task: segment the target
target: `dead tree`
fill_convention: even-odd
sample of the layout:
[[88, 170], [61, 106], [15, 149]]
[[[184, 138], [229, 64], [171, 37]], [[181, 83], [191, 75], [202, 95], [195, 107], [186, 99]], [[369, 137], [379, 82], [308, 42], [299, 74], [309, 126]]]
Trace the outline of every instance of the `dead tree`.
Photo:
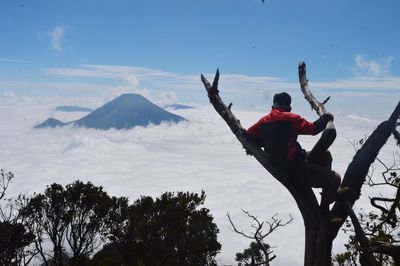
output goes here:
[[[231, 225], [233, 230], [240, 235], [244, 236], [246, 238], [256, 241], [258, 249], [262, 251], [263, 255], [263, 261], [256, 264], [261, 265], [269, 266], [271, 261], [275, 259], [277, 255], [272, 255], [274, 251], [270, 251], [270, 247], [268, 244], [264, 243], [264, 239], [280, 227], [286, 226], [294, 220], [292, 216], [285, 222], [278, 218], [276, 218], [277, 214], [276, 214], [271, 217], [271, 221], [261, 221], [255, 216], [249, 213], [248, 211], [242, 210], [249, 218], [251, 218], [252, 222], [251, 226], [255, 231], [251, 233], [246, 233], [242, 230], [238, 230], [228, 212], [227, 216]], [[267, 225], [267, 232], [263, 232], [264, 225]]]
[[5, 195], [5, 193], [8, 188], [9, 185], [11, 181], [14, 177], [14, 175], [12, 172], [8, 171], [8, 172], [4, 169], [0, 169], [0, 201]]
[[[207, 91], [210, 102], [218, 113], [225, 121], [230, 128], [232, 132], [242, 144], [247, 153], [253, 155], [258, 162], [277, 180], [286, 187], [295, 200], [303, 218], [305, 230], [305, 244], [304, 265], [310, 266], [319, 265], [331, 265], [331, 260], [332, 242], [335, 239], [342, 224], [333, 224], [328, 222], [328, 215], [335, 215], [345, 220], [348, 214], [345, 202], [341, 201], [336, 202], [331, 210], [322, 210], [319, 205], [316, 197], [311, 188], [299, 182], [289, 180], [285, 173], [278, 170], [271, 164], [268, 154], [246, 137], [245, 130], [230, 109], [231, 104], [227, 107], [219, 96], [218, 83], [220, 74], [218, 70], [217, 71], [212, 85], [202, 74], [201, 79]], [[381, 123], [377, 128], [369, 137], [363, 146], [359, 149], [350, 163], [347, 169], [343, 179], [342, 185], [351, 187], [346, 198], [348, 204], [352, 206], [359, 197], [361, 192], [361, 187], [364, 182], [370, 166], [373, 162], [395, 127], [400, 114], [400, 104], [399, 102], [389, 119]], [[305, 63], [301, 63], [298, 68], [300, 85], [303, 93], [305, 97], [312, 107], [320, 115], [327, 113], [323, 103], [316, 100], [309, 89], [306, 74], [306, 67]], [[336, 131], [333, 123], [330, 123], [313, 149], [311, 153], [328, 149], [333, 142], [336, 136]]]

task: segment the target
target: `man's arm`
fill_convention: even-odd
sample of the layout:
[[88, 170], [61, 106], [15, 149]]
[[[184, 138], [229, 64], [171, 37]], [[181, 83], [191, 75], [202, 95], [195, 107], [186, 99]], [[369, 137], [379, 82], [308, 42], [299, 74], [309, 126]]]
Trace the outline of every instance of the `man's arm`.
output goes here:
[[325, 128], [327, 124], [331, 119], [333, 122], [333, 115], [329, 113], [323, 114], [320, 118], [313, 122], [310, 122], [300, 116], [297, 115], [296, 122], [292, 125], [294, 125], [293, 130], [295, 135], [316, 135], [325, 129]]
[[326, 126], [329, 121], [333, 121], [334, 118], [332, 114], [328, 113], [325, 113], [318, 119], [312, 124], [314, 124], [314, 128], [313, 135], [316, 135], [323, 131], [326, 127]]

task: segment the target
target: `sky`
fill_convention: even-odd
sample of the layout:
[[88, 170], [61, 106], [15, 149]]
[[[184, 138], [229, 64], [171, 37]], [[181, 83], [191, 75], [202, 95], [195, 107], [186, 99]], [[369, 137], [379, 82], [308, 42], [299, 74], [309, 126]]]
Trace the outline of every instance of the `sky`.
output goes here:
[[[338, 136], [332, 148], [334, 159], [333, 168], [343, 175], [354, 153], [351, 142], [366, 136], [392, 112], [400, 97], [400, 32], [399, 1], [266, 0], [264, 4], [258, 0], [102, 1], [98, 0], [74, 1], [7, 1], [0, 1], [0, 141], [0, 167], [14, 172], [16, 177], [9, 190], [9, 195], [44, 191], [46, 185], [57, 182], [65, 185], [78, 178], [102, 186], [113, 196], [128, 196], [132, 201], [142, 195], [158, 196], [165, 191], [187, 190], [196, 192], [206, 190], [206, 206], [210, 209], [221, 232], [218, 237], [223, 249], [217, 258], [220, 265], [233, 264], [234, 254], [248, 246], [250, 242], [231, 231], [226, 215], [228, 211], [239, 228], [251, 230], [249, 221], [241, 212], [242, 208], [265, 220], [278, 212], [283, 218], [294, 215], [293, 223], [270, 236], [270, 244], [277, 247], [275, 265], [302, 265], [304, 234], [301, 217], [292, 198], [252, 157], [246, 156], [240, 144], [211, 106], [200, 80], [200, 73], [204, 73], [211, 80], [216, 68], [221, 70], [220, 95], [226, 103], [233, 102], [232, 110], [246, 128], [265, 113], [275, 92], [286, 90], [293, 96], [293, 110], [310, 120], [317, 118], [299, 91], [297, 68], [299, 61], [306, 61], [310, 86], [319, 100], [332, 96], [326, 107], [335, 117]], [[66, 122], [82, 117], [85, 113], [67, 113], [55, 111], [57, 105], [77, 105], [95, 108], [124, 92], [138, 92], [161, 106], [172, 103], [185, 103], [197, 108], [186, 110], [169, 110], [189, 119], [183, 123], [143, 127], [120, 131], [114, 130], [103, 131], [70, 127], [53, 129], [35, 130], [34, 126], [51, 116]], [[363, 188], [363, 194], [355, 208], [367, 208], [369, 195], [388, 192]], [[390, 139], [381, 155], [383, 160], [391, 161], [398, 149]], [[334, 244], [335, 253], [342, 250], [347, 238], [341, 234]], [[299, 139], [305, 149], [311, 148], [316, 138], [304, 137]]]
[[155, 95], [172, 90], [180, 101], [206, 101], [201, 95], [200, 73], [214, 73], [218, 66], [221, 71], [223, 84], [229, 89], [238, 91], [247, 89], [245, 102], [249, 104], [254, 96], [258, 97], [262, 91], [272, 89], [281, 90], [298, 87], [297, 76], [297, 66], [300, 61], [307, 61], [310, 82], [318, 82], [316, 88], [334, 88], [345, 89], [360, 88], [399, 89], [400, 67], [399, 59], [400, 33], [397, 29], [400, 24], [398, 14], [400, 3], [395, 0], [382, 1], [310, 0], [303, 1], [287, 0], [282, 1], [266, 0], [264, 4], [259, 0], [204, 0], [198, 1], [176, 0], [130, 1], [126, 0], [106, 1], [97, 0], [75, 1], [52, 0], [26, 1], [0, 1], [0, 93], [9, 92], [25, 95], [98, 96], [118, 88], [138, 88], [147, 90]]

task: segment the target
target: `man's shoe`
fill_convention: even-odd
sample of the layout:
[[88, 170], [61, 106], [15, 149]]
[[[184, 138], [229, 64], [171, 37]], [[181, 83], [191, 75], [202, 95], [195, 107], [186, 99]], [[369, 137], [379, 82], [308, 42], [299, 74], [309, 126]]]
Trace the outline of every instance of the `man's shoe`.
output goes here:
[[349, 191], [349, 187], [345, 186], [338, 189], [332, 197], [332, 195], [328, 197], [327, 195], [321, 192], [321, 199], [320, 206], [328, 206], [336, 201], [341, 199], [343, 195]]
[[344, 222], [345, 221], [341, 218], [337, 216], [333, 216], [333, 214], [329, 219], [330, 222], [334, 224], [340, 224]]
[[349, 187], [347, 186], [343, 186], [345, 187], [340, 187], [336, 192], [336, 196], [340, 197], [341, 196], [348, 192], [349, 191]]

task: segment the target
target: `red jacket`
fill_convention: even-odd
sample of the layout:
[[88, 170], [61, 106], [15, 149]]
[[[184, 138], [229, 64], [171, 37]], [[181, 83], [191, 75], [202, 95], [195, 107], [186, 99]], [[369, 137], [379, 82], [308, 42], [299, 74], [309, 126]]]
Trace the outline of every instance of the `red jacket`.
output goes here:
[[256, 123], [246, 130], [246, 132], [250, 137], [263, 146], [266, 151], [272, 158], [279, 161], [283, 159], [286, 160], [291, 160], [301, 153], [302, 153], [302, 149], [300, 145], [297, 141], [297, 135], [316, 135], [324, 129], [328, 121], [326, 117], [323, 116], [315, 122], [310, 122], [298, 115], [284, 110], [280, 108], [272, 108], [271, 112], [262, 118]]

